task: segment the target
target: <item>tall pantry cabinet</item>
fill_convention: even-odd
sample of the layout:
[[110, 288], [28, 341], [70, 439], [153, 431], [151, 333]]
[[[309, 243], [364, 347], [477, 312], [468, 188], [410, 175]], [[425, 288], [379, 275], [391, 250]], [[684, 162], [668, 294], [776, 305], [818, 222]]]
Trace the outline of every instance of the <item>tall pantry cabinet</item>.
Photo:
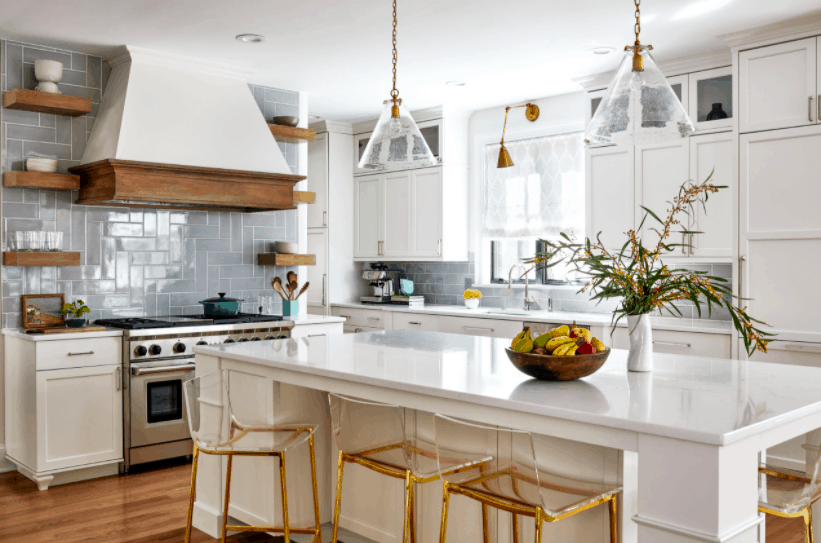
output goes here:
[[318, 132], [316, 140], [308, 143], [308, 190], [316, 194], [315, 203], [308, 206], [308, 253], [316, 255], [316, 266], [308, 266], [308, 277], [311, 287], [306, 294], [309, 314], [330, 315], [330, 303], [343, 303], [357, 301], [364, 284], [361, 278], [361, 269], [353, 262], [354, 248], [354, 207], [353, 162], [351, 152], [353, 137], [350, 124], [330, 121], [321, 121], [310, 126]]

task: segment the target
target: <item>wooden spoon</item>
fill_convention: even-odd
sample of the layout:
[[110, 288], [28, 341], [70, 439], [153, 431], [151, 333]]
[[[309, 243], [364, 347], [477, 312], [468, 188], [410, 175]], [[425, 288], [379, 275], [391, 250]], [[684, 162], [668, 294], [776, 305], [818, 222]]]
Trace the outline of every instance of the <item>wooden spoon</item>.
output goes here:
[[275, 291], [280, 295], [283, 300], [287, 300], [283, 292], [282, 283], [280, 278], [276, 276], [272, 283], [272, 286]]
[[309, 287], [310, 283], [310, 282], [306, 282], [299, 291], [296, 297], [297, 300]]
[[296, 280], [294, 280], [290, 282], [290, 289], [291, 301], [296, 300], [297, 291], [298, 287]]

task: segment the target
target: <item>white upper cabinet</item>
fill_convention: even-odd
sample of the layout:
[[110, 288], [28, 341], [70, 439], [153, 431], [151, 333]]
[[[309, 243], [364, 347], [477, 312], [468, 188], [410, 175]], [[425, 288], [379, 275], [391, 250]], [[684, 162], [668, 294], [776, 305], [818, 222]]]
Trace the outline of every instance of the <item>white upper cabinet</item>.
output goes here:
[[689, 74], [689, 115], [694, 124], [698, 133], [717, 131], [728, 131], [732, 129], [733, 123], [732, 67], [728, 66]]
[[743, 133], [816, 124], [818, 119], [817, 92], [817, 38], [809, 38], [740, 52], [739, 57], [739, 131]]
[[382, 175], [382, 200], [382, 227], [383, 235], [380, 256], [400, 256], [409, 254], [411, 250], [412, 204], [411, 200], [413, 171], [400, 171]]
[[689, 97], [689, 78], [688, 74], [666, 77], [673, 91], [681, 103], [685, 111], [692, 116], [692, 112], [688, 109], [690, 104]]
[[[640, 225], [645, 213], [643, 206], [653, 211], [661, 220], [665, 220], [674, 197], [678, 195], [679, 188], [689, 179], [689, 138], [683, 138], [675, 141], [635, 147], [636, 217], [636, 227]], [[640, 233], [643, 244], [648, 250], [654, 250], [659, 240], [659, 236], [654, 230], [661, 230], [662, 225], [651, 216], [648, 216]], [[683, 240], [681, 234], [670, 234], [665, 243], [681, 244]], [[684, 248], [678, 248], [671, 256], [688, 256], [688, 251]], [[686, 215], [682, 220], [686, 222]]]
[[315, 203], [307, 206], [308, 210], [307, 226], [310, 228], [315, 227], [328, 227], [328, 133], [319, 133], [313, 142], [308, 143], [308, 165], [307, 190], [316, 194]]
[[383, 198], [382, 194], [383, 188], [383, 176], [379, 175], [358, 177], [355, 181], [355, 196], [354, 200], [355, 208], [354, 226], [355, 236], [354, 257], [380, 257], [382, 241], [382, 228], [383, 216], [382, 212]]
[[586, 236], [594, 240], [600, 232], [602, 242], [608, 250], [619, 250], [625, 241], [624, 233], [634, 228], [634, 147], [608, 146], [587, 150], [585, 167], [587, 203], [586, 212]]
[[[328, 263], [328, 241], [329, 233], [327, 229], [322, 228], [320, 229], [309, 229], [307, 236], [308, 253], [316, 255], [316, 265], [307, 267], [308, 280], [312, 287], [306, 293], [307, 303], [309, 307], [314, 307], [323, 309], [327, 309], [327, 294], [328, 286], [327, 281]], [[326, 314], [325, 312], [319, 313], [312, 314]]]
[[691, 256], [702, 257], [733, 257], [733, 196], [735, 189], [733, 166], [735, 157], [732, 132], [719, 133], [693, 136], [689, 138], [690, 148], [690, 174], [694, 183], [702, 184], [712, 172], [711, 183], [717, 186], [728, 186], [724, 189], [720, 189], [718, 193], [710, 194], [705, 207], [697, 204], [691, 216], [690, 230], [704, 232], [692, 235], [688, 251]]
[[413, 172], [412, 205], [412, 214], [414, 218], [412, 236], [412, 253], [414, 257], [442, 257], [443, 225], [443, 199], [442, 168], [430, 168]]

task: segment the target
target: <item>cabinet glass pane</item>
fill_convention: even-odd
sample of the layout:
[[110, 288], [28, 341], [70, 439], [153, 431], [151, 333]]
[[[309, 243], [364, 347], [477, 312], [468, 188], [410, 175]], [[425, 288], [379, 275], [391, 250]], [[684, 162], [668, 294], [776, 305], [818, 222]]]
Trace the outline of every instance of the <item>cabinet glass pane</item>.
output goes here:
[[360, 162], [364, 154], [364, 152], [369, 142], [369, 138], [365, 138], [363, 139], [359, 139], [358, 142], [358, 159]]
[[671, 87], [678, 100], [681, 101], [682, 97], [682, 85], [681, 83], [678, 83], [671, 85]]
[[420, 133], [425, 140], [435, 157], [439, 157], [440, 153], [439, 138], [439, 133], [440, 125], [437, 125], [424, 128], [420, 128]]
[[723, 119], [732, 117], [732, 75], [716, 77], [697, 81], [697, 121], [700, 122]]
[[590, 114], [591, 118], [594, 116], [601, 102], [603, 97], [600, 97], [592, 99], [590, 104], [591, 110]]

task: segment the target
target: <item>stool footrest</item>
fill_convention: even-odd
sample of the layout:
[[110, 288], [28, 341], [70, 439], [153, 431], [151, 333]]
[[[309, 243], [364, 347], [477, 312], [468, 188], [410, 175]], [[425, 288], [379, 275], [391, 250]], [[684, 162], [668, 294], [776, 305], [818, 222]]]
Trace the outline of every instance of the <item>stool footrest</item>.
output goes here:
[[[226, 530], [235, 531], [260, 532], [284, 532], [284, 527], [262, 526], [229, 525], [226, 525]], [[318, 528], [289, 528], [289, 533], [302, 534], [314, 534], [317, 532]]]

